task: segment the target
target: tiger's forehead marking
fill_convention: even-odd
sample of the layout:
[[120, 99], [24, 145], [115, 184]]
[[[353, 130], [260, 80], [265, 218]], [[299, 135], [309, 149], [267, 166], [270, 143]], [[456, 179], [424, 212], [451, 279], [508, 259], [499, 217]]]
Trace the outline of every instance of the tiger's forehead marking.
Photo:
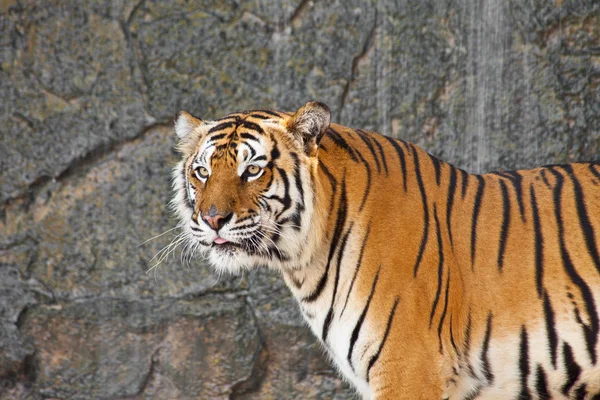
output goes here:
[[[210, 160], [215, 159], [225, 159], [232, 167], [237, 161], [244, 162], [256, 156], [257, 151], [257, 147], [249, 144], [248, 140], [262, 149], [263, 143], [260, 139], [261, 136], [266, 136], [266, 133], [260, 125], [261, 122], [271, 122], [276, 124], [282, 122], [284, 114], [269, 110], [254, 110], [230, 114], [214, 122], [207, 134], [207, 138], [203, 145], [199, 150], [195, 163], [210, 164]], [[252, 122], [253, 119], [258, 121]]]

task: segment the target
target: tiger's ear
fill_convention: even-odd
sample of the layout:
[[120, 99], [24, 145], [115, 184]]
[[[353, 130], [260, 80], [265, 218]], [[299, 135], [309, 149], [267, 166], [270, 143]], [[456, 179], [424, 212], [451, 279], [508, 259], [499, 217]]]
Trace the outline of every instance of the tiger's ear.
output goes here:
[[185, 157], [190, 156], [196, 149], [199, 142], [207, 129], [198, 129], [207, 123], [184, 111], [180, 111], [175, 118], [174, 123], [175, 131], [179, 139], [179, 140], [176, 146], [177, 150]]
[[180, 139], [188, 138], [195, 129], [203, 124], [203, 121], [193, 116], [185, 111], [180, 111], [175, 118], [175, 131], [177, 135]]
[[288, 129], [297, 141], [301, 143], [305, 150], [306, 154], [312, 157], [316, 155], [319, 143], [322, 137], [330, 125], [331, 115], [329, 107], [323, 103], [317, 102], [309, 102], [299, 109], [291, 118], [288, 122]]

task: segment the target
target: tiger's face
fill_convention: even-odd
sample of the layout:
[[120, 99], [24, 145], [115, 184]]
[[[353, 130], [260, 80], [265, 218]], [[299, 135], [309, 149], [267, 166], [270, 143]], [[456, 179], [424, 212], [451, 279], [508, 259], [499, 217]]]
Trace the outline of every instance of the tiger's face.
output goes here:
[[174, 182], [175, 196], [172, 203], [178, 216], [190, 250], [202, 252], [219, 271], [237, 272], [242, 269], [264, 265], [284, 267], [297, 263], [310, 240], [311, 232], [311, 221], [314, 211], [313, 175], [317, 164], [317, 148], [319, 140], [329, 125], [330, 115], [328, 107], [318, 103], [309, 103], [292, 115], [268, 111], [253, 111], [231, 114], [217, 121], [202, 121], [185, 112], [180, 113], [175, 122], [175, 130], [180, 139], [179, 148], [184, 157], [174, 170]]

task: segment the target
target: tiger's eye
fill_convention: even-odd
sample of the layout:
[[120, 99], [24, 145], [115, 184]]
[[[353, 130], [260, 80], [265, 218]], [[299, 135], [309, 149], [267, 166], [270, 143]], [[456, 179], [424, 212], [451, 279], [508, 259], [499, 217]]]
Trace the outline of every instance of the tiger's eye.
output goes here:
[[196, 169], [196, 173], [199, 179], [204, 179], [208, 178], [209, 174], [209, 171], [204, 167], [199, 167]]
[[259, 166], [255, 165], [250, 165], [247, 169], [248, 174], [254, 176], [252, 175], [257, 175], [261, 170], [261, 168]]

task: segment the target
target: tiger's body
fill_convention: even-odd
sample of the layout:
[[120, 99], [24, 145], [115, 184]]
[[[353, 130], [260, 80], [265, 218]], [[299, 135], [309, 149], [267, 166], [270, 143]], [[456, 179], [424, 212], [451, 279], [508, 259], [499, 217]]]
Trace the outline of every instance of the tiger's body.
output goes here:
[[431, 156], [416, 146], [373, 133], [329, 124], [329, 110], [321, 103], [309, 103], [294, 115], [262, 110], [233, 114], [215, 122], [203, 122], [183, 113], [175, 123], [184, 159], [175, 170], [175, 207], [192, 241], [202, 247], [215, 267], [230, 271], [266, 265], [280, 270], [313, 332], [322, 342], [340, 371], [366, 399], [600, 399], [599, 324], [600, 273], [600, 165], [580, 163], [521, 171], [471, 175]]

